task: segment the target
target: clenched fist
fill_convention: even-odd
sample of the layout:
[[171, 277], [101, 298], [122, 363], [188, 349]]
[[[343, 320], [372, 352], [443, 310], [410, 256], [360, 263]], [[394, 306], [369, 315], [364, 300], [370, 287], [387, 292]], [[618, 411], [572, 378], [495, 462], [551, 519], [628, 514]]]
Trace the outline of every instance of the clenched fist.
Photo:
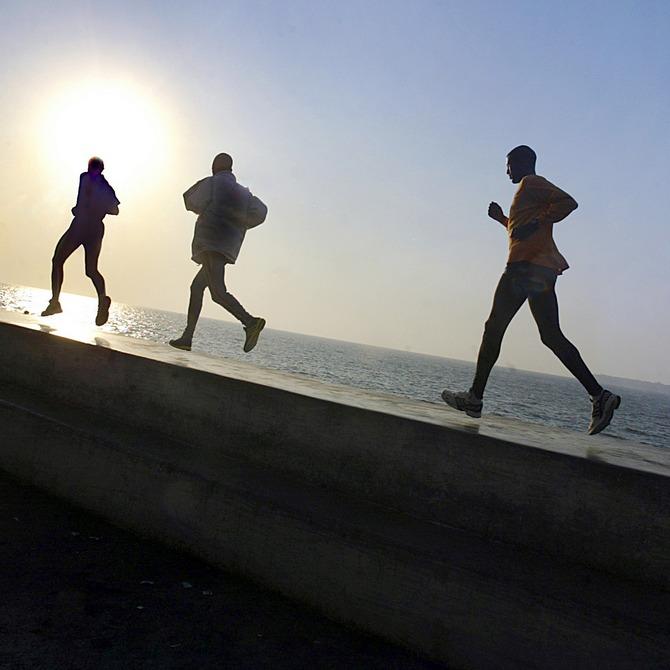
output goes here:
[[506, 218], [500, 205], [495, 202], [491, 202], [488, 208], [488, 216], [493, 219], [504, 225], [506, 224]]

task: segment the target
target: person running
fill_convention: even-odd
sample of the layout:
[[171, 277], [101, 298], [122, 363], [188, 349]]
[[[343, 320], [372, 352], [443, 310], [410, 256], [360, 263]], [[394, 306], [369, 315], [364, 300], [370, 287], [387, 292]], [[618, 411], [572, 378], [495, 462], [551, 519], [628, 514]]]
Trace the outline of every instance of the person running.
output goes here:
[[76, 204], [72, 211], [74, 218], [70, 226], [57, 243], [52, 262], [52, 273], [51, 278], [52, 296], [46, 308], [40, 315], [47, 316], [63, 312], [59, 301], [64, 275], [64, 263], [79, 246], [83, 246], [85, 251], [85, 272], [94, 284], [98, 297], [98, 307], [95, 322], [99, 327], [108, 321], [111, 301], [106, 294], [105, 281], [97, 266], [104, 234], [103, 218], [108, 214], [117, 215], [119, 202], [113, 189], [103, 175], [104, 164], [101, 158], [93, 157], [89, 160], [87, 172], [81, 173]]
[[268, 208], [246, 188], [238, 184], [232, 171], [233, 161], [229, 154], [221, 153], [214, 158], [212, 166], [212, 176], [199, 181], [184, 193], [185, 208], [198, 214], [192, 244], [192, 260], [201, 265], [191, 285], [186, 328], [180, 337], [169, 341], [169, 345], [190, 352], [194, 333], [202, 307], [204, 291], [209, 288], [212, 299], [225, 309], [243, 324], [245, 333], [244, 352], [250, 352], [256, 345], [260, 334], [266, 324], [265, 319], [250, 315], [233, 295], [228, 292], [225, 283], [225, 273], [226, 265], [235, 263], [247, 230], [264, 222]]
[[505, 226], [509, 237], [509, 254], [506, 268], [495, 291], [491, 313], [486, 323], [477, 362], [473, 385], [468, 391], [454, 392], [444, 389], [441, 397], [449, 406], [475, 418], [481, 417], [484, 391], [490, 373], [499, 356], [503, 336], [513, 317], [527, 300], [539, 330], [542, 342], [549, 347], [589, 393], [592, 403], [592, 414], [588, 430], [589, 435], [598, 433], [608, 426], [615, 410], [620, 406], [621, 398], [602, 387], [587, 367], [576, 348], [561, 332], [555, 284], [558, 276], [568, 268], [568, 264], [555, 245], [552, 235], [553, 224], [565, 219], [578, 205], [572, 197], [535, 172], [536, 154], [530, 147], [522, 145], [513, 149], [507, 156], [507, 173], [512, 182], [519, 185], [510, 208], [509, 217], [505, 216], [501, 207], [495, 201], [489, 204], [488, 216]]

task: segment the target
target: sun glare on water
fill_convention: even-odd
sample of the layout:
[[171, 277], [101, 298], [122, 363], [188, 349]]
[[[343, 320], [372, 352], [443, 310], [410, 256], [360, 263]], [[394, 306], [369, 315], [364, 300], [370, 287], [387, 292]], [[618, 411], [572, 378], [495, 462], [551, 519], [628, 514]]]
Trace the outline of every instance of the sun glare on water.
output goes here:
[[50, 290], [28, 287], [14, 286], [5, 288], [2, 292], [2, 308], [33, 315], [36, 319], [38, 328], [43, 331], [57, 334], [87, 342], [94, 342], [96, 337], [104, 336], [104, 332], [94, 325], [94, 320], [98, 301], [94, 298], [67, 293], [61, 293], [60, 300], [64, 313], [48, 317], [38, 317], [50, 298]]
[[88, 158], [94, 155], [100, 156], [105, 162], [107, 175], [113, 176], [114, 186], [122, 186], [125, 193], [135, 185], [139, 187], [149, 173], [155, 178], [166, 163], [169, 152], [169, 133], [165, 114], [155, 99], [134, 83], [123, 81], [101, 81], [84, 82], [61, 88], [46, 101], [39, 147], [40, 155], [48, 155], [51, 172], [66, 181], [71, 190], [72, 177], [85, 170]]

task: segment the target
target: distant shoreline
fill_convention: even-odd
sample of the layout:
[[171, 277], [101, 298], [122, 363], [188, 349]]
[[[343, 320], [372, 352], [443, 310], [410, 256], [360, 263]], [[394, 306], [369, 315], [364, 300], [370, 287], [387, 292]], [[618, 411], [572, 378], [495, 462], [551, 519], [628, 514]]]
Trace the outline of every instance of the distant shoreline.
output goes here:
[[647, 392], [670, 396], [670, 386], [659, 382], [654, 382], [617, 377], [606, 375], [599, 375], [599, 379], [603, 380], [607, 384], [618, 385], [637, 390]]

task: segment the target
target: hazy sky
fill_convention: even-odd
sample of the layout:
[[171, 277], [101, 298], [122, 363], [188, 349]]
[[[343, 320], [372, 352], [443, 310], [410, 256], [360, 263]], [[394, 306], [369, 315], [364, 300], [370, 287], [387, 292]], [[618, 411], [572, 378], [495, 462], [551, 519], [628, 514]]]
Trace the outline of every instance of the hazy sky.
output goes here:
[[[670, 2], [488, 2], [218, 1], [206, 2], [44, 2], [3, 0], [0, 30], [0, 281], [47, 287], [54, 244], [69, 224], [79, 173], [92, 153], [106, 159], [106, 174], [122, 202], [120, 217], [109, 217], [101, 264], [112, 300], [185, 312], [190, 281], [197, 268], [189, 259], [194, 217], [183, 209], [182, 191], [208, 172], [215, 152], [232, 153], [238, 179], [268, 203], [268, 222], [249, 233], [237, 264], [227, 274], [228, 287], [252, 313], [263, 315], [274, 328], [473, 360], [508, 246], [504, 229], [486, 216], [488, 202], [495, 199], [507, 210], [515, 189], [505, 175], [505, 153], [517, 144], [531, 144], [539, 153], [538, 172], [574, 195], [580, 209], [554, 228], [557, 244], [572, 266], [557, 282], [563, 327], [594, 371], [670, 383], [669, 306], [670, 227], [666, 197], [670, 171]], [[562, 366], [540, 342], [526, 306], [507, 332], [500, 364], [563, 374]], [[66, 266], [65, 291], [93, 295], [79, 251]], [[207, 300], [206, 315], [231, 318]]]

